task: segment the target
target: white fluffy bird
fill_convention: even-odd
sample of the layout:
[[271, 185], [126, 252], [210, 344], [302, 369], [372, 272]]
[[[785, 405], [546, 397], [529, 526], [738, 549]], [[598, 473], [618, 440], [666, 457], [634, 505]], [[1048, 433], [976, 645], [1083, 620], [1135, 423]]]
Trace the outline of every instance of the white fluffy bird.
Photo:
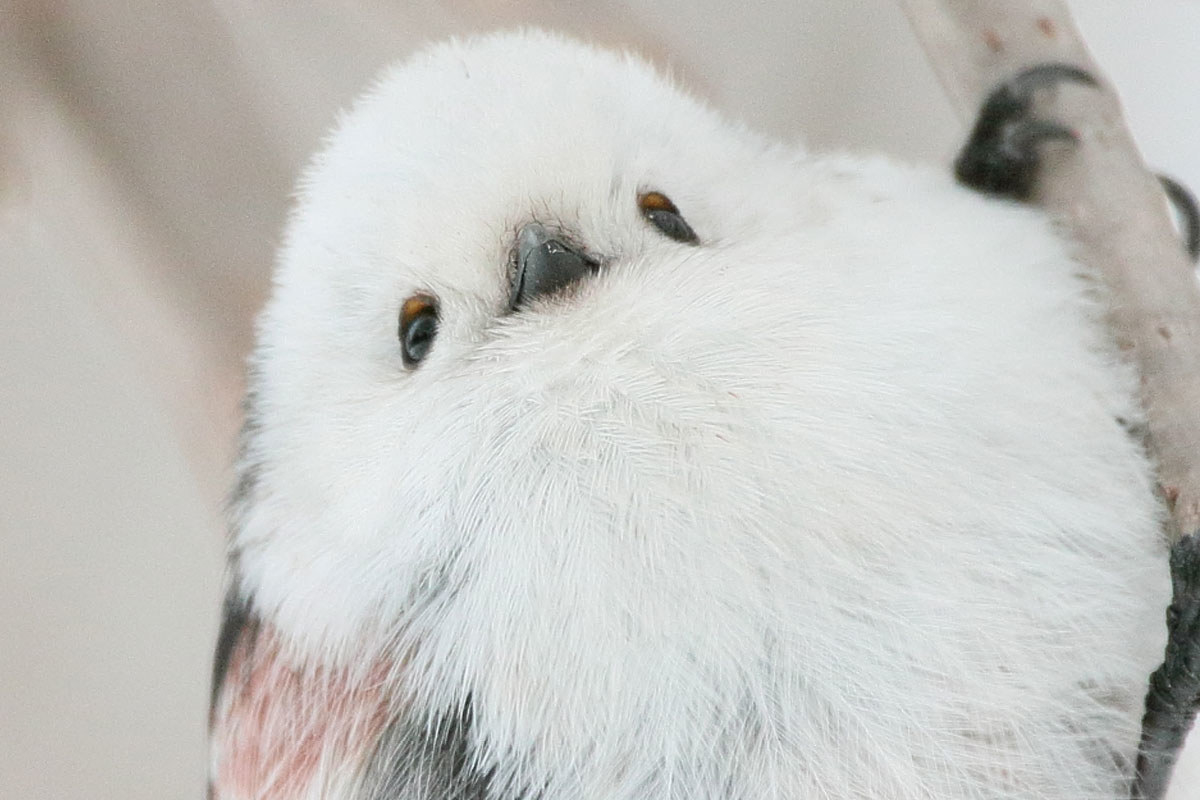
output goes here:
[[1126, 429], [1137, 422], [1133, 382], [1101, 325], [1097, 287], [1046, 218], [1016, 203], [985, 198], [939, 171], [876, 158], [813, 155], [761, 139], [690, 98], [640, 60], [534, 31], [441, 44], [389, 71], [346, 115], [306, 175], [278, 262], [274, 295], [260, 322], [231, 544], [232, 582], [213, 689], [211, 795], [222, 800], [321, 798], [344, 800], [820, 800], [1101, 800], [1125, 795], [1147, 677], [1163, 651], [1162, 611], [1169, 599], [1165, 554], [1147, 458]]

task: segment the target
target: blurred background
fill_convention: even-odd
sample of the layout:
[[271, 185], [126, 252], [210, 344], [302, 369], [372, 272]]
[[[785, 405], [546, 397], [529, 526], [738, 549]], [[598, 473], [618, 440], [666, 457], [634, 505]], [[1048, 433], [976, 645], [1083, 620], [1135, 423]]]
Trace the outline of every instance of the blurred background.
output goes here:
[[[779, 138], [804, 141], [814, 149], [866, 149], [947, 163], [964, 133], [893, 0], [763, 0], [757, 3], [592, 0], [0, 0], [0, 798], [201, 798], [208, 673], [221, 587], [222, 507], [235, 440], [243, 367], [295, 175], [335, 115], [379, 68], [432, 38], [532, 23], [638, 50], [667, 67], [723, 111]], [[1200, 0], [1077, 0], [1072, 6], [1098, 60], [1122, 92], [1132, 125], [1150, 164], [1200, 189]], [[1200, 757], [1178, 775], [1174, 800], [1200, 799]]]

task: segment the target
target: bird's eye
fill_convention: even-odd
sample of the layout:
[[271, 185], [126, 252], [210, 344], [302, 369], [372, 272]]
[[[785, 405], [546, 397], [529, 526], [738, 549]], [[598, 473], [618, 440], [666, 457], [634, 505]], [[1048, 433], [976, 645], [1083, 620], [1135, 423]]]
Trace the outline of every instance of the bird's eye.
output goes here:
[[402, 306], [398, 331], [404, 365], [411, 370], [427, 355], [437, 333], [439, 320], [437, 299], [427, 294], [417, 294], [407, 299]]
[[690, 244], [698, 244], [698, 238], [693, 230], [682, 217], [678, 209], [667, 196], [657, 191], [650, 191], [638, 195], [638, 205], [644, 217], [662, 233], [675, 241]]

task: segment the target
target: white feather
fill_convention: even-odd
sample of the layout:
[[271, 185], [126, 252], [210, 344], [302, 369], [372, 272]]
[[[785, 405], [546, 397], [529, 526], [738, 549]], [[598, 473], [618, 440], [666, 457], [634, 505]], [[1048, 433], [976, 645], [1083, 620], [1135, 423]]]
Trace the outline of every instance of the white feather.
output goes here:
[[[306, 663], [349, 664], [381, 651], [403, 655], [413, 704], [437, 709], [474, 698], [473, 740], [499, 787], [545, 787], [541, 798], [845, 798], [883, 800], [1116, 798], [1119, 777], [1104, 749], [1132, 756], [1144, 683], [1161, 651], [1167, 573], [1147, 460], [1115, 419], [1136, 420], [1132, 379], [1104, 335], [1093, 286], [1048, 222], [1032, 210], [977, 197], [937, 170], [849, 156], [817, 156], [767, 143], [690, 99], [640, 61], [532, 31], [443, 44], [388, 72], [343, 120], [302, 184], [255, 357], [255, 429], [244, 464], [258, 480], [235, 539], [244, 588]], [[604, 261], [603, 273], [570, 294], [506, 315], [508, 255], [519, 227], [532, 219], [565, 231]], [[395, 332], [401, 302], [420, 291], [439, 298], [442, 327], [427, 360], [405, 370]], [[648, 188], [669, 194], [702, 241], [696, 248], [669, 240], [640, 218], [635, 196]]]

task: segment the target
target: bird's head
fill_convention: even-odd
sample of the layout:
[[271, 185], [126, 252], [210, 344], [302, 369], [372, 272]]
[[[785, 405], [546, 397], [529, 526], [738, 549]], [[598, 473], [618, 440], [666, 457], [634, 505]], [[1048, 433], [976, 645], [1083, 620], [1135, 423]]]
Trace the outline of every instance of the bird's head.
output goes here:
[[[761, 447], [796, 369], [778, 370], [800, 317], [791, 229], [814, 209], [788, 175], [792, 156], [727, 123], [634, 58], [590, 49], [533, 31], [437, 47], [387, 74], [346, 114], [304, 178], [279, 260], [273, 298], [260, 320], [241, 472], [235, 553], [259, 605], [338, 650], [366, 632], [391, 635], [421, 594], [440, 582], [464, 580], [472, 564], [504, 549], [502, 561], [545, 563], [549, 552], [630, 546], [626, 538], [682, 513], [689, 519], [739, 489], [754, 490], [775, 449]], [[748, 401], [760, 403], [758, 428], [730, 411]], [[627, 530], [614, 541], [585, 543], [605, 525]]]

